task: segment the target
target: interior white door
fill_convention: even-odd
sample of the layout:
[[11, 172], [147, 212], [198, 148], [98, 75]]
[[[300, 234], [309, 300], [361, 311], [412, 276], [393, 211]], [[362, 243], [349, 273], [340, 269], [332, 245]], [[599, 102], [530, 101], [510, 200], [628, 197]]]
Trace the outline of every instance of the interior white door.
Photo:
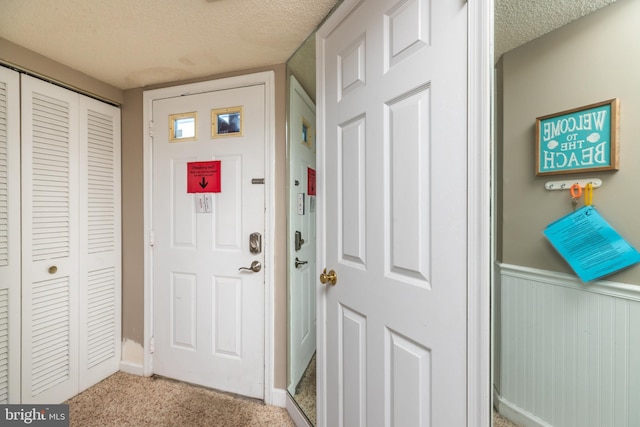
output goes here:
[[[265, 178], [265, 86], [263, 84], [153, 101], [153, 140], [153, 322], [154, 338], [153, 371], [158, 374], [218, 389], [258, 398], [264, 397], [264, 289], [265, 281], [264, 250], [256, 254], [250, 251], [250, 235], [257, 232], [264, 237], [265, 221], [265, 187], [260, 180]], [[221, 191], [207, 196], [187, 192], [187, 163], [220, 160]], [[242, 117], [239, 132], [212, 137], [212, 110], [241, 107]], [[169, 142], [169, 115], [196, 112], [197, 122], [193, 139]], [[255, 262], [261, 263], [260, 271], [245, 269]]]
[[318, 217], [324, 236], [319, 246], [319, 268], [336, 271], [337, 284], [326, 284], [320, 301], [319, 324], [326, 323], [325, 336], [320, 340], [322, 372], [320, 426], [464, 426], [467, 422], [467, 310], [467, 171], [467, 5], [465, 0], [442, 1], [420, 0], [367, 0], [346, 2], [318, 33], [320, 88], [318, 102], [318, 123], [322, 126], [318, 150], [322, 208]]
[[[316, 197], [315, 192], [316, 149], [315, 132], [316, 127], [315, 112], [315, 105], [294, 76], [290, 77], [290, 86], [289, 139], [290, 143], [289, 156], [289, 188], [290, 192], [289, 203], [288, 249], [289, 311], [289, 392], [295, 395], [295, 389], [316, 351], [316, 247]], [[309, 191], [309, 184], [310, 169], [312, 177], [311, 184], [314, 188]]]
[[22, 76], [22, 299], [22, 403], [45, 403], [60, 402], [76, 394], [79, 386], [79, 253], [79, 133], [78, 94], [31, 77]]
[[81, 280], [79, 290], [80, 311], [79, 370], [79, 393], [119, 370], [121, 357], [121, 181], [120, 109], [79, 94], [80, 180], [80, 251], [79, 272]]
[[20, 280], [21, 256], [20, 231], [20, 92], [19, 73], [0, 66], [0, 404], [20, 403], [20, 320], [21, 288]]

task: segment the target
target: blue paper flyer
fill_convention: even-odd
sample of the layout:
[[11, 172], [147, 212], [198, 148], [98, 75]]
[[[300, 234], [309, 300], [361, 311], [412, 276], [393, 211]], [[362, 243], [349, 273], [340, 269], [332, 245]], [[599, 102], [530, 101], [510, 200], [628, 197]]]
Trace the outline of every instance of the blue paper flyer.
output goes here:
[[602, 217], [593, 206], [585, 206], [572, 213], [548, 225], [544, 232], [545, 236], [576, 273], [583, 282], [590, 282], [640, 262], [640, 253], [620, 236]]

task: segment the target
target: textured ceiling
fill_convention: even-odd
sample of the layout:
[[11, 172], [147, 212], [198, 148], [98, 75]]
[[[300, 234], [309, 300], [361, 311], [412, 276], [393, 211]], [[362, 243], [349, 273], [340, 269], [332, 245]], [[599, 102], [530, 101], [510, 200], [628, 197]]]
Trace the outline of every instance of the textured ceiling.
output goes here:
[[[122, 89], [146, 86], [285, 62], [334, 6], [338, 0], [0, 0], [0, 37]], [[497, 59], [505, 52], [611, 3], [616, 0], [495, 0], [495, 51]]]
[[495, 36], [494, 47], [496, 60], [506, 52], [562, 26], [574, 20], [586, 15], [616, 1], [614, 0], [495, 0]]
[[322, 20], [335, 4], [335, 0], [76, 0], [0, 0], [0, 37], [122, 89], [126, 89], [285, 62]]

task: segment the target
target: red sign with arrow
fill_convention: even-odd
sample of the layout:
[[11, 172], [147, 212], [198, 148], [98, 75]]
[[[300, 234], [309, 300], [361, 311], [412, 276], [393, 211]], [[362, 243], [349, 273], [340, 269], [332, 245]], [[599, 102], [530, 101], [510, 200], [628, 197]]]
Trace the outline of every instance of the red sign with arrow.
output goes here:
[[315, 196], [316, 194], [316, 170], [311, 168], [308, 168], [308, 179], [307, 181], [308, 185], [308, 189], [307, 194], [310, 196]]
[[216, 193], [221, 192], [221, 181], [220, 177], [221, 161], [187, 162], [187, 193]]

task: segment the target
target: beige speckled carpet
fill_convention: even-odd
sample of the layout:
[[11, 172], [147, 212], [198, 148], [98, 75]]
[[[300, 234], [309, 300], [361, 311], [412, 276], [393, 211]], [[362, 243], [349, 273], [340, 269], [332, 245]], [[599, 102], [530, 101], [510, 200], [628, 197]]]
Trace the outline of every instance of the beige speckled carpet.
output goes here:
[[160, 377], [142, 377], [118, 372], [80, 394], [65, 402], [69, 404], [71, 427], [122, 427], [126, 426], [173, 427], [225, 426], [234, 427], [255, 426], [293, 427], [293, 423], [285, 409], [265, 405], [261, 402], [203, 388]]
[[[240, 397], [160, 377], [142, 377], [118, 372], [64, 403], [69, 403], [71, 427], [127, 427], [146, 426], [153, 427], [186, 427], [215, 426], [242, 427], [256, 426], [265, 427], [295, 427], [285, 409], [265, 405], [259, 401]], [[494, 411], [494, 427], [515, 427], [517, 426]]]
[[309, 421], [313, 426], [317, 425], [316, 408], [316, 355], [314, 354], [301, 379], [296, 389], [296, 392], [294, 398], [300, 408], [306, 415]]
[[517, 425], [513, 423], [509, 420], [501, 415], [496, 411], [494, 409], [493, 414], [493, 427], [517, 427]]

